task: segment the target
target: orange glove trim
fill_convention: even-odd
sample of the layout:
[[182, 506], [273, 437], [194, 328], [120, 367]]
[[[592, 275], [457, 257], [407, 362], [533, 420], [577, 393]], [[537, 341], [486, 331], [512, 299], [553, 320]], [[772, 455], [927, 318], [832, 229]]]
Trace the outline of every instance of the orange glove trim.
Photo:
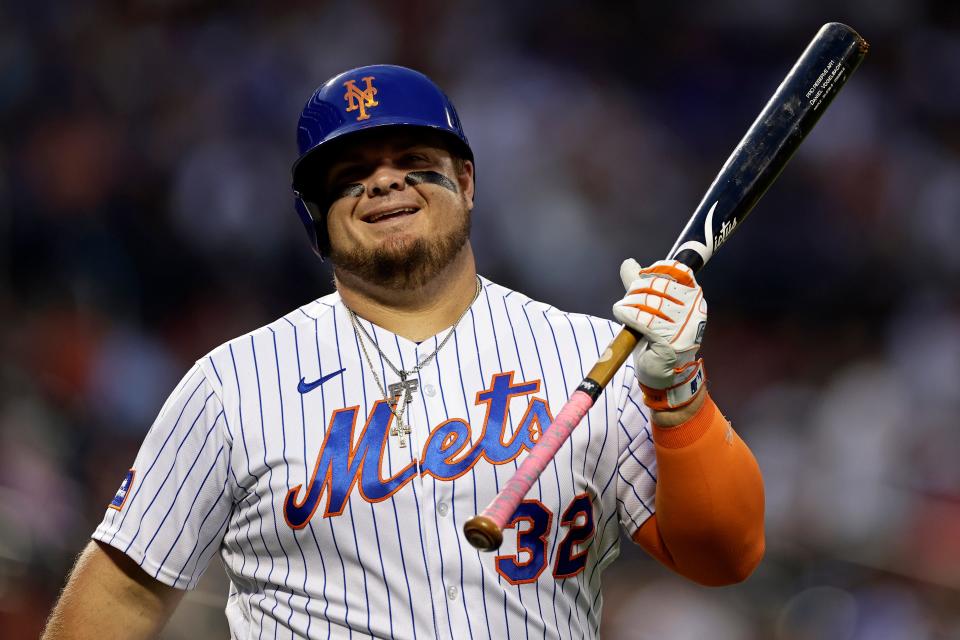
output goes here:
[[[679, 375], [689, 368], [690, 372], [681, 382], [666, 389], [659, 389], [650, 387], [638, 382], [643, 394], [645, 404], [656, 411], [664, 411], [681, 408], [691, 403], [697, 396], [700, 390], [696, 388], [686, 400], [681, 402], [677, 401], [675, 393], [673, 399], [670, 398], [670, 392], [686, 385], [690, 385], [692, 380], [700, 373], [702, 381], [707, 380], [702, 358], [689, 363], [683, 367], [674, 369], [675, 374]], [[680, 424], [670, 429], [680, 428]], [[698, 413], [702, 412], [702, 406]]]
[[682, 301], [664, 292], [648, 287], [628, 291], [628, 295], [641, 294], [650, 294], [667, 300], [677, 304], [682, 304]]
[[674, 266], [666, 265], [659, 265], [645, 268], [640, 270], [638, 274], [659, 274], [668, 276], [677, 282], [686, 286], [694, 286], [695, 282], [694, 278], [691, 272], [682, 269]]
[[665, 320], [669, 322], [673, 322], [674, 320], [658, 309], [642, 304], [628, 304], [627, 306], [638, 309], [638, 310], [650, 313], [650, 314]]
[[672, 344], [681, 336], [692, 316], [695, 309], [700, 305], [703, 298], [703, 294], [701, 290], [694, 301], [687, 310], [687, 314], [680, 328], [676, 333], [671, 343]]

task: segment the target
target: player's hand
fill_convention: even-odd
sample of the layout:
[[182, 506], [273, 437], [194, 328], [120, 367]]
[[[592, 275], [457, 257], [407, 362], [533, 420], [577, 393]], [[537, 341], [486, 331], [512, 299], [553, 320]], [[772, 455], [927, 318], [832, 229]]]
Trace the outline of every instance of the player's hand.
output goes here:
[[706, 325], [707, 307], [701, 287], [697, 283], [691, 269], [679, 262], [671, 260], [659, 261], [643, 269], [634, 259], [627, 259], [621, 264], [620, 275], [628, 294], [613, 306], [613, 314], [619, 321], [642, 334], [647, 339], [639, 345], [633, 355], [637, 377], [644, 392], [645, 403], [655, 410], [664, 411], [683, 407], [692, 402], [705, 381], [702, 360], [696, 358]]

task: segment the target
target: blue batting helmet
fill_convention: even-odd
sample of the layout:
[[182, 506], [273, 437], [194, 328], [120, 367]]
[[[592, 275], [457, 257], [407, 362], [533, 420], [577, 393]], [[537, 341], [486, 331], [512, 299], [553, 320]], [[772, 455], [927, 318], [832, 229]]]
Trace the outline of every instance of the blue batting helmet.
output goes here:
[[323, 190], [326, 167], [336, 146], [332, 142], [347, 140], [352, 135], [380, 127], [419, 127], [440, 133], [450, 143], [452, 151], [464, 159], [473, 161], [473, 154], [452, 103], [437, 85], [422, 73], [404, 67], [392, 65], [372, 65], [349, 70], [333, 77], [316, 90], [305, 106], [299, 119], [297, 141], [300, 154], [292, 169], [297, 211], [306, 228], [314, 249], [321, 257], [329, 248], [325, 216], [328, 205]]

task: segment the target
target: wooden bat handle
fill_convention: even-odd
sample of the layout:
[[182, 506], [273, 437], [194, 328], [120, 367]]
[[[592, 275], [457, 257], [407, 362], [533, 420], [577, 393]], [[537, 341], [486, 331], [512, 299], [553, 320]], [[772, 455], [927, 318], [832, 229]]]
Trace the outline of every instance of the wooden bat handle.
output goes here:
[[623, 328], [610, 343], [586, 376], [589, 379], [594, 381], [602, 387], [606, 387], [612, 378], [643, 338], [639, 333], [627, 327]]

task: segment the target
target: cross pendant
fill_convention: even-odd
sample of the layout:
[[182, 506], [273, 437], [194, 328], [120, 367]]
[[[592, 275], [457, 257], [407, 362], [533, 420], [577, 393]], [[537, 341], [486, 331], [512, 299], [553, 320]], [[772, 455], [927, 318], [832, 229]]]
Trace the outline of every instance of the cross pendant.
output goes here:
[[[393, 410], [396, 421], [390, 432], [390, 435], [399, 435], [399, 448], [405, 448], [407, 444], [407, 437], [411, 432], [411, 427], [407, 424], [403, 424], [403, 416], [408, 406], [412, 402], [413, 396], [413, 392], [417, 390], [419, 384], [417, 379], [413, 379], [407, 380], [404, 376], [401, 381], [388, 386], [390, 396], [390, 404]], [[398, 412], [397, 407], [401, 399], [401, 393], [403, 404]]]
[[403, 424], [402, 417], [398, 416], [390, 432], [391, 436], [395, 435], [399, 436], [398, 444], [399, 448], [406, 448], [407, 444], [407, 437], [411, 432], [411, 426]]

